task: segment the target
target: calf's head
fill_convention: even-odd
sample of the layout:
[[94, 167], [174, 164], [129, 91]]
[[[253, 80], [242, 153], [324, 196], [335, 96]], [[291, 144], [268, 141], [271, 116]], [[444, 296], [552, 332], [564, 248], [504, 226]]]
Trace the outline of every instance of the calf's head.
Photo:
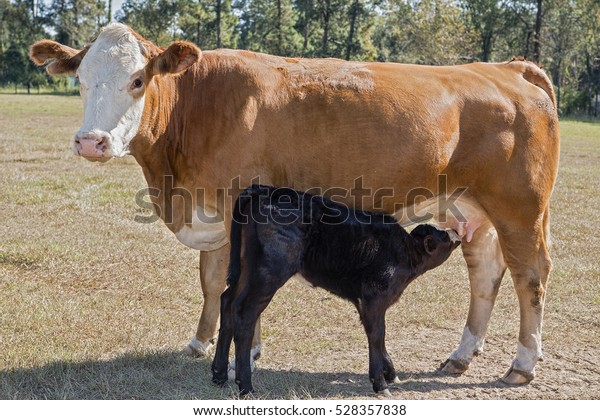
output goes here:
[[413, 239], [416, 247], [416, 252], [420, 253], [422, 257], [421, 269], [423, 272], [434, 268], [440, 265], [449, 258], [453, 250], [457, 248], [460, 244], [460, 238], [457, 233], [452, 230], [440, 230], [430, 225], [423, 224], [416, 227], [410, 234]]
[[183, 72], [201, 58], [200, 50], [193, 44], [186, 42], [175, 42], [166, 49], [159, 48], [137, 34], [125, 25], [114, 23], [105, 27], [93, 43], [81, 50], [74, 49], [50, 40], [41, 40], [30, 47], [30, 56], [37, 65], [48, 64], [47, 71], [53, 75], [76, 75], [80, 83], [80, 91], [84, 107], [84, 116], [82, 126], [73, 139], [73, 152], [90, 160], [106, 161], [113, 157], [120, 157], [129, 153], [129, 144], [136, 134], [142, 123], [146, 96], [154, 77], [162, 77]]

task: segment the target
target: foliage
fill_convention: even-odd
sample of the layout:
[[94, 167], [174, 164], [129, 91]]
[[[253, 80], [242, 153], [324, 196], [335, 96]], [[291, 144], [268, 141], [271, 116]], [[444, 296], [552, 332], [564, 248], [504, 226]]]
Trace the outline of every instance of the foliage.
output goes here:
[[[160, 46], [177, 39], [185, 39], [196, 43], [201, 49], [240, 48], [287, 56], [328, 57], [367, 61], [392, 61], [438, 65], [463, 63], [473, 61], [504, 61], [520, 55], [539, 62], [547, 71], [555, 84], [561, 112], [598, 114], [597, 97], [600, 93], [600, 0], [126, 0], [114, 16]], [[27, 48], [34, 40], [51, 35], [59, 42], [79, 48], [92, 39], [101, 27], [107, 23], [113, 0], [0, 0], [0, 85], [9, 83], [32, 84], [53, 83], [53, 79], [41, 75], [27, 59]]]
[[240, 13], [240, 40], [239, 47], [257, 51], [271, 52], [280, 55], [296, 55], [302, 44], [302, 37], [293, 26], [298, 21], [298, 12], [293, 9], [291, 0], [240, 0], [235, 4]]
[[32, 87], [36, 87], [47, 84], [50, 80], [43, 72], [37, 70], [28, 58], [27, 53], [29, 45], [46, 34], [42, 27], [43, 20], [42, 16], [43, 10], [32, 0], [18, 0], [14, 1], [0, 0], [0, 85], [9, 83], [25, 85], [28, 90]]
[[117, 15], [118, 20], [130, 26], [143, 36], [158, 44], [164, 44], [173, 40], [177, 26], [177, 18], [178, 8], [175, 2], [168, 0], [127, 0], [122, 4], [122, 8]]
[[106, 23], [105, 18], [106, 3], [102, 0], [52, 0], [51, 6], [46, 15], [46, 20], [48, 25], [56, 34], [55, 38], [58, 42], [78, 48], [82, 47], [91, 40], [94, 35], [102, 25]]

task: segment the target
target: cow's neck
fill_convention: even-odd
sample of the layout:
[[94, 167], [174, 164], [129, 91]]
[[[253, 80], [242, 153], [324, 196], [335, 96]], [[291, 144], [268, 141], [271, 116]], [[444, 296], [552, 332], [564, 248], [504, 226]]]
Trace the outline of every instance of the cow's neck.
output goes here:
[[[199, 169], [194, 177], [190, 176], [188, 165], [182, 163], [182, 159], [189, 159], [185, 149], [185, 142], [190, 140], [185, 137], [185, 122], [190, 118], [182, 113], [186, 111], [178, 103], [183, 77], [155, 77], [146, 92], [146, 102], [142, 122], [137, 135], [132, 143], [131, 152], [141, 166], [148, 185], [151, 199], [157, 212], [170, 230], [177, 234], [187, 226], [197, 225], [195, 218], [205, 215], [214, 215], [213, 206], [210, 200], [200, 200], [206, 196], [199, 192], [203, 188], [209, 189], [201, 180], [203, 175]], [[208, 212], [197, 212], [199, 206], [206, 207]], [[198, 136], [193, 141], [203, 141]]]
[[167, 152], [167, 144], [165, 136], [177, 94], [174, 89], [175, 81], [171, 78], [154, 78], [147, 90], [143, 115], [137, 135], [132, 141], [131, 153], [142, 167], [149, 187], [158, 189], [163, 182], [161, 178], [165, 175], [173, 175]]

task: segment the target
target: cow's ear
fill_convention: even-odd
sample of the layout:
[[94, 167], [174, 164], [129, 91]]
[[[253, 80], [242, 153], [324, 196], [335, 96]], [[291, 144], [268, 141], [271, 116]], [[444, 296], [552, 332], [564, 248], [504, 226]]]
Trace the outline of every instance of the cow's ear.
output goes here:
[[200, 49], [190, 42], [180, 41], [175, 41], [168, 48], [150, 60], [147, 67], [148, 72], [150, 76], [181, 73], [200, 60], [201, 56], [201, 52]]
[[29, 51], [29, 55], [35, 64], [39, 66], [49, 63], [46, 69], [49, 74], [54, 75], [71, 75], [75, 73], [88, 49], [80, 50], [75, 49], [50, 40], [42, 40], [32, 45]]
[[434, 253], [436, 249], [438, 244], [436, 239], [431, 235], [428, 235], [424, 237], [423, 243], [425, 251], [430, 255]]

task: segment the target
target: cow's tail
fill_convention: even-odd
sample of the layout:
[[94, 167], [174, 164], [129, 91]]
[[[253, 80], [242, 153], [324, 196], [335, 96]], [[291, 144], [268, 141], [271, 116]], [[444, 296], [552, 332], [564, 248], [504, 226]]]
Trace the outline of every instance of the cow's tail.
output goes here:
[[230, 238], [230, 260], [228, 270], [227, 285], [232, 288], [238, 283], [241, 273], [242, 232], [244, 224], [250, 224], [250, 215], [244, 215], [244, 211], [252, 200], [253, 195], [249, 189], [245, 189], [239, 196], [234, 206], [231, 225]]
[[552, 102], [555, 110], [557, 109], [557, 101], [552, 83], [546, 73], [536, 64], [525, 60], [521, 58], [513, 58], [508, 64], [511, 66], [518, 67], [522, 74], [524, 79], [530, 83], [535, 85], [544, 90]]

